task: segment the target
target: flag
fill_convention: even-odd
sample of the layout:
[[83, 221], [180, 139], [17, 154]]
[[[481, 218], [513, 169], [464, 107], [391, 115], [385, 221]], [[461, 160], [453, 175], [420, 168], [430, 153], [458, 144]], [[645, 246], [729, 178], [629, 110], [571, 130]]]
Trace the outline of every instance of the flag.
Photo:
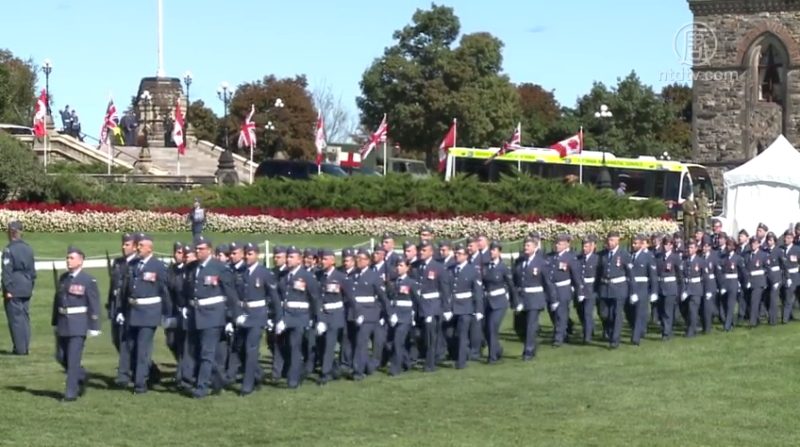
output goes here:
[[179, 155], [185, 155], [186, 144], [184, 132], [185, 123], [183, 114], [181, 110], [180, 103], [179, 101], [176, 101], [175, 114], [175, 120], [172, 135], [172, 140], [177, 146]]
[[253, 105], [251, 105], [251, 110], [241, 127], [238, 142], [238, 146], [240, 149], [247, 148], [252, 148], [256, 146], [255, 124], [252, 120], [255, 110]]
[[317, 150], [316, 161], [317, 165], [321, 165], [323, 158], [323, 153], [327, 146], [324, 124], [324, 118], [320, 112], [317, 122], [315, 132], [315, 145]]
[[33, 122], [34, 133], [37, 138], [43, 138], [46, 132], [45, 124], [47, 107], [47, 92], [43, 88], [35, 106], [35, 112]]
[[370, 137], [368, 141], [360, 150], [362, 160], [366, 159], [370, 152], [376, 147], [379, 142], [385, 142], [387, 137], [388, 132], [387, 117], [385, 113], [383, 118], [378, 128]]
[[104, 122], [101, 128], [100, 137], [100, 143], [101, 145], [111, 146], [110, 130], [113, 133], [118, 127], [116, 119], [118, 119], [116, 108], [112, 99], [110, 98], [104, 118]]
[[500, 149], [487, 160], [485, 164], [489, 163], [494, 159], [501, 156], [520, 148], [521, 146], [521, 123], [518, 123], [512, 135], [508, 141], [504, 142]]
[[583, 133], [581, 129], [578, 133], [570, 137], [550, 146], [551, 149], [558, 151], [561, 158], [564, 158], [570, 155], [579, 154], [582, 152], [583, 144]]
[[439, 147], [439, 162], [438, 169], [440, 173], [445, 171], [447, 156], [450, 148], [455, 147], [456, 143], [456, 134], [457, 122], [454, 117], [452, 125], [444, 137]]

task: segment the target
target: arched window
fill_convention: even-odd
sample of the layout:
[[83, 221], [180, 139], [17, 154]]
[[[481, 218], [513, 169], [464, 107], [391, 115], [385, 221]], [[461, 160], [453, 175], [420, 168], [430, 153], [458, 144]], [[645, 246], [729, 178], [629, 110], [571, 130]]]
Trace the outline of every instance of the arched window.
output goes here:
[[788, 59], [784, 45], [774, 35], [766, 34], [754, 44], [751, 62], [754, 66], [756, 84], [754, 87], [757, 92], [758, 101], [777, 103], [783, 105], [785, 96], [786, 84], [786, 71]]

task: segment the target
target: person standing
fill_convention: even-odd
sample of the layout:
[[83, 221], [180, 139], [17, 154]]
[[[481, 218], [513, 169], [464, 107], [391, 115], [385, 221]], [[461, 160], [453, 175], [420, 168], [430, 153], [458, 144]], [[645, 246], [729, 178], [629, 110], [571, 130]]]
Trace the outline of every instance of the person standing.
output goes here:
[[2, 289], [5, 310], [13, 344], [13, 354], [18, 355], [28, 355], [31, 335], [30, 318], [30, 300], [32, 296], [36, 278], [35, 263], [33, 249], [21, 238], [23, 226], [19, 221], [13, 220], [8, 225], [7, 231], [9, 243], [3, 251], [2, 282]]
[[732, 239], [727, 239], [726, 250], [723, 258], [720, 259], [720, 289], [721, 300], [724, 310], [720, 315], [724, 315], [723, 328], [724, 332], [730, 332], [734, 326], [736, 311], [736, 305], [743, 285], [747, 285], [747, 273], [743, 258], [738, 254], [736, 242]]
[[659, 289], [658, 312], [661, 328], [661, 337], [662, 341], [669, 341], [672, 337], [675, 315], [675, 309], [677, 300], [682, 294], [684, 286], [683, 271], [683, 262], [680, 254], [674, 251], [674, 239], [670, 236], [665, 236], [662, 242], [663, 252], [656, 257], [657, 274], [660, 285]]
[[199, 199], [195, 199], [194, 203], [193, 208], [187, 216], [187, 221], [190, 225], [191, 230], [193, 239], [201, 235], [204, 229], [207, 219], [206, 211], [201, 206]]
[[777, 325], [779, 315], [779, 303], [781, 288], [785, 285], [787, 276], [785, 268], [786, 258], [786, 253], [777, 246], [777, 236], [773, 233], [769, 231], [765, 239], [766, 242], [764, 250], [767, 255], [767, 266], [768, 292], [765, 297], [766, 305], [768, 313], [768, 325]]
[[781, 248], [784, 252], [785, 280], [785, 285], [782, 291], [783, 308], [782, 315], [782, 323], [786, 324], [791, 320], [795, 299], [796, 288], [800, 282], [800, 247], [794, 243], [794, 234], [791, 230], [787, 230], [784, 234], [784, 246]]
[[631, 266], [631, 256], [627, 251], [619, 246], [620, 234], [616, 231], [610, 231], [606, 240], [606, 248], [601, 252], [599, 260], [598, 275], [601, 281], [599, 289], [599, 298], [604, 301], [604, 313], [602, 317], [606, 322], [609, 334], [609, 345], [612, 350], [619, 347], [622, 326], [624, 303], [630, 298], [629, 285], [633, 283], [633, 278]]
[[631, 340], [632, 344], [638, 346], [642, 339], [646, 336], [650, 303], [658, 300], [658, 284], [656, 263], [654, 257], [647, 249], [647, 239], [645, 235], [639, 234], [634, 237], [634, 246], [636, 250], [633, 254], [630, 267], [633, 280], [630, 284], [630, 294], [628, 304], [626, 308], [632, 330]]
[[389, 323], [391, 330], [391, 338], [392, 347], [388, 374], [395, 377], [403, 370], [411, 369], [408, 352], [409, 342], [408, 337], [410, 328], [414, 325], [414, 309], [419, 305], [420, 287], [418, 282], [408, 275], [409, 269], [408, 261], [399, 256], [395, 264], [396, 278], [389, 283], [388, 292], [390, 302]]
[[720, 287], [719, 287], [721, 275], [719, 264], [719, 257], [712, 250], [712, 246], [710, 237], [704, 237], [701, 243], [699, 244], [702, 251], [702, 257], [705, 263], [705, 268], [703, 276], [704, 280], [704, 293], [700, 307], [701, 319], [703, 333], [710, 334], [713, 329], [713, 320], [715, 303]]
[[96, 279], [82, 270], [84, 255], [80, 248], [68, 247], [66, 261], [67, 271], [60, 276], [54, 296], [51, 321], [56, 339], [56, 358], [67, 374], [66, 389], [63, 400], [67, 402], [74, 401], [84, 394], [87, 375], [81, 364], [84, 345], [86, 337], [95, 337], [100, 335], [100, 300]]
[[449, 310], [455, 319], [453, 326], [454, 331], [452, 344], [455, 364], [455, 369], [463, 369], [466, 365], [467, 360], [472, 357], [471, 346], [471, 335], [470, 330], [473, 319], [482, 325], [483, 313], [483, 288], [481, 270], [474, 265], [468, 262], [468, 257], [465, 246], [458, 244], [454, 251], [456, 263], [451, 269], [450, 276], [452, 280], [452, 297]]
[[529, 236], [524, 240], [523, 253], [518, 260], [514, 273], [514, 283], [517, 289], [517, 298], [512, 304], [517, 314], [521, 315], [519, 330], [524, 343], [522, 361], [532, 360], [536, 354], [540, 312], [546, 307], [549, 297], [556, 296], [555, 288], [552, 283], [548, 263], [540, 249], [540, 241], [538, 237]]
[[578, 295], [575, 307], [583, 329], [583, 343], [587, 344], [591, 342], [593, 336], [594, 326], [594, 319], [593, 315], [597, 297], [597, 281], [598, 256], [596, 253], [596, 236], [592, 235], [588, 235], [583, 240], [583, 252], [578, 258], [578, 262], [581, 269], [583, 283], [582, 288], [583, 293]]
[[517, 298], [511, 270], [502, 261], [502, 245], [497, 241], [492, 241], [489, 246], [490, 256], [490, 261], [483, 273], [483, 282], [485, 290], [485, 331], [488, 348], [488, 364], [497, 363], [502, 357], [503, 351], [500, 342], [500, 329], [509, 305], [509, 301], [516, 302]]
[[748, 280], [746, 287], [749, 307], [748, 309], [749, 323], [751, 327], [757, 326], [759, 322], [763, 296], [768, 284], [766, 277], [768, 269], [768, 255], [761, 248], [761, 243], [758, 238], [754, 236], [750, 240], [750, 252], [745, 255], [745, 264]]
[[577, 259], [573, 252], [569, 250], [569, 235], [562, 234], [557, 237], [556, 244], [556, 251], [551, 259], [551, 268], [552, 280], [556, 293], [549, 299], [549, 309], [553, 325], [553, 347], [559, 347], [567, 340], [567, 330], [569, 315], [569, 307], [573, 297], [583, 295], [583, 281]]
[[360, 249], [356, 256], [357, 272], [353, 280], [353, 303], [351, 316], [354, 320], [356, 326], [355, 343], [353, 353], [353, 380], [362, 380], [364, 376], [372, 374], [378, 365], [375, 359], [376, 353], [369, 354], [369, 344], [371, 340], [373, 349], [378, 349], [376, 329], [380, 324], [381, 316], [386, 314], [387, 308], [385, 289], [385, 284], [376, 271], [370, 269], [370, 254], [366, 249]]
[[696, 335], [698, 319], [699, 305], [704, 296], [704, 274], [706, 267], [704, 259], [697, 254], [697, 244], [695, 240], [691, 239], [686, 241], [687, 253], [687, 257], [684, 261], [683, 265], [685, 286], [681, 295], [680, 311], [686, 326], [685, 337], [693, 337]]
[[[437, 356], [437, 350], [439, 346], [437, 340], [441, 333], [441, 319], [448, 321], [453, 317], [450, 308], [450, 283], [447, 272], [443, 265], [433, 259], [433, 244], [428, 240], [423, 240], [419, 245], [419, 259], [413, 264], [414, 276], [420, 283], [420, 298], [417, 316], [418, 322], [416, 327], [422, 327], [421, 333], [422, 345], [424, 352], [425, 361], [424, 372], [435, 372]], [[415, 355], [411, 354], [412, 362]]]
[[321, 254], [322, 269], [317, 274], [321, 291], [321, 299], [316, 328], [318, 336], [318, 351], [321, 355], [321, 369], [319, 379], [319, 384], [324, 385], [331, 380], [339, 377], [339, 366], [335, 360], [335, 349], [338, 341], [343, 348], [345, 342], [342, 335], [345, 325], [345, 303], [352, 303], [352, 287], [345, 273], [337, 269], [335, 265], [335, 256], [332, 250], [322, 249]]
[[[172, 308], [170, 314], [175, 317], [174, 320], [169, 320], [175, 325], [166, 326], [164, 331], [166, 344], [176, 362], [176, 365], [180, 365], [185, 339], [186, 328], [182, 310], [186, 305], [183, 295], [183, 285], [185, 278], [186, 265], [185, 260], [186, 246], [180, 242], [173, 243], [173, 258], [167, 272], [168, 277], [167, 281], [172, 304]], [[176, 383], [183, 382], [181, 373], [182, 369], [178, 366], [176, 369]]]

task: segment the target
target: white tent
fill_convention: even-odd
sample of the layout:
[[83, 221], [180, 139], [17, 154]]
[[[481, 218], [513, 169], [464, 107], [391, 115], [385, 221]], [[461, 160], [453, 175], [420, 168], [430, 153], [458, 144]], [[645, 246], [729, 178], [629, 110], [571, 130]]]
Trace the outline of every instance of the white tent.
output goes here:
[[744, 228], [752, 235], [759, 223], [764, 223], [779, 236], [789, 227], [800, 221], [800, 154], [782, 134], [764, 151], [755, 158], [740, 166], [723, 174], [725, 192], [723, 210], [721, 217], [725, 231], [729, 234], [734, 234]]

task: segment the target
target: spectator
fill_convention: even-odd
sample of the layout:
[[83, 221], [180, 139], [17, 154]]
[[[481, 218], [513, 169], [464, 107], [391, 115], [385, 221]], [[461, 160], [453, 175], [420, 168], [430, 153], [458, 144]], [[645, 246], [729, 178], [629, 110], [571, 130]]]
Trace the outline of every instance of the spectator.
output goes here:
[[83, 143], [83, 138], [81, 132], [81, 125], [77, 114], [75, 108], [71, 112], [71, 130], [70, 135], [76, 138]]
[[70, 133], [71, 129], [71, 115], [69, 105], [65, 105], [64, 109], [59, 112], [61, 117], [62, 123], [62, 132]]
[[626, 193], [626, 187], [627, 187], [626, 183], [620, 181], [618, 189], [616, 190], [616, 194], [619, 196], [624, 196]]

